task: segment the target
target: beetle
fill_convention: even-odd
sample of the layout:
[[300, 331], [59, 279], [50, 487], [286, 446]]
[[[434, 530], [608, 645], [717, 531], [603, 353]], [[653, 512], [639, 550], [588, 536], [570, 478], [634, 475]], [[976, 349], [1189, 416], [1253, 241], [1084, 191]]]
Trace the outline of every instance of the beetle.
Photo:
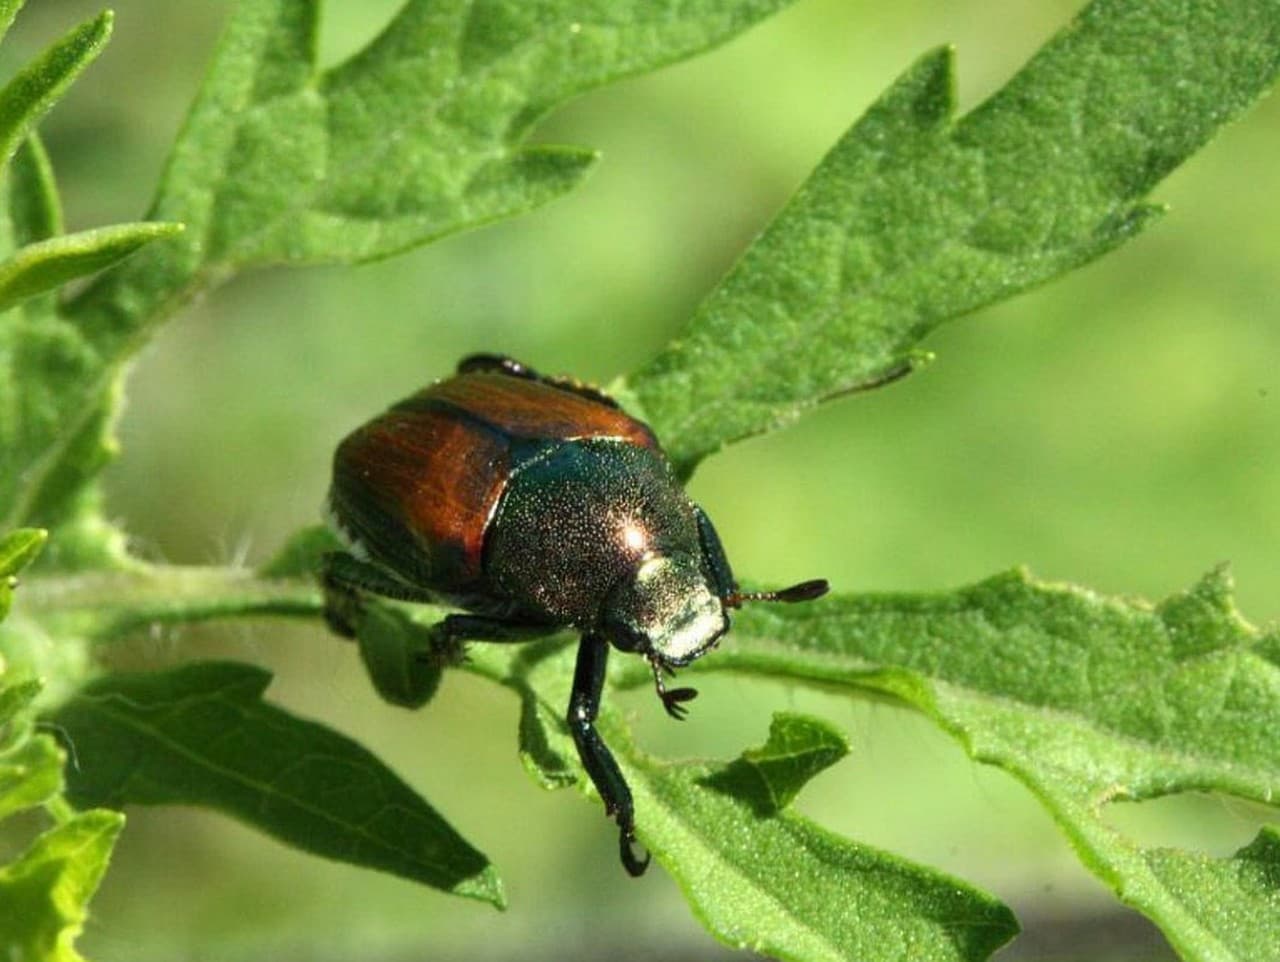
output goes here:
[[730, 627], [729, 611], [749, 601], [796, 602], [818, 598], [829, 590], [826, 580], [809, 580], [775, 592], [741, 593], [709, 517], [688, 497], [652, 430], [599, 389], [571, 378], [545, 376], [506, 356], [477, 353], [460, 361], [455, 375], [424, 388], [352, 432], [336, 447], [328, 506], [331, 522], [349, 550], [327, 555], [322, 572], [327, 620], [336, 632], [351, 637], [364, 592], [410, 602], [443, 602], [459, 608], [432, 628], [438, 652], [458, 651], [466, 640], [521, 641], [572, 628], [581, 634], [566, 721], [583, 765], [618, 827], [621, 862], [632, 877], [644, 874], [650, 856], [637, 856], [633, 797], [617, 763], [595, 727], [610, 646], [648, 660], [657, 694], [670, 717], [683, 719], [695, 688], [667, 688], [663, 678], [713, 649]]

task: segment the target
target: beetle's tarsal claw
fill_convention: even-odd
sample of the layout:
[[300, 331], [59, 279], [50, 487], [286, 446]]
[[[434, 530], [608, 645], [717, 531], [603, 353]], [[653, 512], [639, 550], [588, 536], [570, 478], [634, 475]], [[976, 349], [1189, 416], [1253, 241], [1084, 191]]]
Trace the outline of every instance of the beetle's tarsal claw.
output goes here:
[[663, 692], [661, 696], [663, 701], [664, 708], [671, 717], [677, 720], [682, 720], [688, 715], [688, 709], [681, 703], [693, 700], [698, 694], [696, 689], [686, 687]]
[[643, 858], [638, 857], [636, 853], [636, 841], [633, 832], [624, 828], [620, 832], [620, 854], [622, 863], [629, 876], [638, 878], [643, 875], [649, 866], [651, 859], [650, 853], [644, 850]]
[[663, 679], [663, 672], [673, 677], [675, 673], [672, 667], [653, 657], [650, 662], [654, 678], [655, 690], [662, 702], [665, 710], [671, 717], [677, 720], [682, 720], [686, 717], [688, 710], [682, 703], [689, 701], [697, 696], [697, 690], [690, 687], [668, 690]]

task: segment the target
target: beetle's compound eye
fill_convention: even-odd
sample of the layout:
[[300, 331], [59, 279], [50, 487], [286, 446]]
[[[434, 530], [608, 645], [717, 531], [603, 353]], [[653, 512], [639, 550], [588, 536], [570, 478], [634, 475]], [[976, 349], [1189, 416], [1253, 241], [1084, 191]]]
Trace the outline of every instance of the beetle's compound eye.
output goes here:
[[728, 629], [728, 620], [722, 603], [708, 584], [700, 566], [691, 559], [654, 556], [645, 560], [632, 575], [623, 579], [608, 595], [602, 610], [604, 632], [619, 650], [649, 654], [669, 665], [683, 665], [697, 658]]

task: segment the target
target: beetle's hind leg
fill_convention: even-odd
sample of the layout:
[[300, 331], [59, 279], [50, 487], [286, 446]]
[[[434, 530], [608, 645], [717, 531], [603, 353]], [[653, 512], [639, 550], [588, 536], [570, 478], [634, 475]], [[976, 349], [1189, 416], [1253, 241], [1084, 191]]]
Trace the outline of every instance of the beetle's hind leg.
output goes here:
[[509, 356], [482, 353], [470, 355], [458, 363], [457, 374], [482, 373], [499, 373], [535, 381], [570, 392], [615, 409], [620, 405], [610, 396], [595, 386], [572, 377], [544, 375]]

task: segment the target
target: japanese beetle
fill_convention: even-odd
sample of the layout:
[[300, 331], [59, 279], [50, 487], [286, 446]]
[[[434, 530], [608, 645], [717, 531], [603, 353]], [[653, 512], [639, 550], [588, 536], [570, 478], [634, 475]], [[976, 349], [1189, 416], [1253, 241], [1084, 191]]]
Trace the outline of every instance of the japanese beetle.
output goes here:
[[335, 630], [350, 637], [363, 591], [407, 601], [446, 602], [467, 612], [447, 615], [434, 629], [441, 651], [456, 651], [464, 640], [521, 641], [570, 627], [582, 633], [566, 720], [584, 767], [619, 827], [621, 862], [633, 877], [644, 873], [650, 858], [635, 854], [633, 796], [595, 725], [610, 645], [648, 659], [663, 707], [675, 719], [683, 718], [694, 688], [667, 689], [662, 676], [704, 655], [729, 629], [728, 611], [747, 601], [802, 601], [820, 597], [828, 588], [824, 580], [807, 581], [779, 592], [740, 593], [715, 530], [705, 513], [687, 497], [649, 426], [629, 416], [607, 394], [573, 379], [542, 376], [510, 358], [476, 354], [461, 361], [456, 374], [401, 401], [345, 438], [336, 449], [328, 507], [335, 526], [351, 551], [328, 556], [323, 574], [328, 620]]

